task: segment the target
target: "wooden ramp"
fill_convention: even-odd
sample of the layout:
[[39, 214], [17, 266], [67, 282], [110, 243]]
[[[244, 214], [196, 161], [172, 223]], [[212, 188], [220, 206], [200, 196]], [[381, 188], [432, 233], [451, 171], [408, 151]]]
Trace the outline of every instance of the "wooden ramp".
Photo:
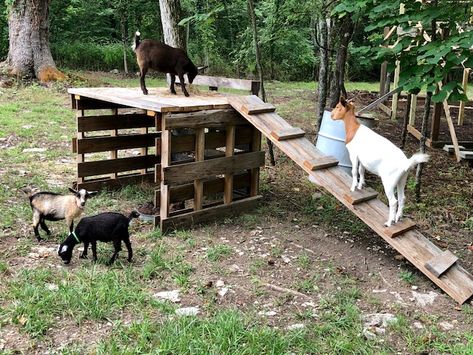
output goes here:
[[350, 193], [351, 177], [340, 168], [334, 165], [334, 158], [328, 157], [316, 149], [314, 145], [300, 134], [294, 134], [293, 138], [280, 140], [278, 132], [293, 132], [295, 128], [273, 111], [267, 110], [262, 113], [250, 114], [252, 107], [262, 107], [266, 105], [256, 96], [228, 96], [228, 102], [236, 110], [311, 176], [313, 181], [323, 187], [340, 201], [366, 224], [443, 290], [461, 305], [473, 296], [473, 276], [460, 266], [456, 258], [448, 251], [444, 252], [430, 241], [419, 231], [414, 229], [415, 223], [409, 219], [388, 228], [383, 227], [388, 215], [388, 207], [377, 198], [377, 194], [372, 190], [368, 189], [364, 191]]

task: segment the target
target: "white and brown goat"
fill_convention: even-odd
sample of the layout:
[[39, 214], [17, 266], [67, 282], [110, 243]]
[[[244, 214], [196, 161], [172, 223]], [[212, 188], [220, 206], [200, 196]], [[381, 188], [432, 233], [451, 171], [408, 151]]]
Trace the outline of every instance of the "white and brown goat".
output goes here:
[[41, 241], [42, 239], [39, 233], [39, 225], [49, 236], [51, 233], [46, 224], [45, 221], [56, 221], [65, 219], [70, 231], [73, 232], [74, 220], [77, 218], [83, 213], [87, 199], [97, 193], [96, 191], [90, 192], [84, 189], [81, 189], [77, 191], [70, 188], [69, 189], [74, 195], [63, 195], [52, 192], [43, 192], [35, 190], [28, 186], [21, 189], [29, 198], [33, 214], [33, 227], [35, 235], [38, 241]]

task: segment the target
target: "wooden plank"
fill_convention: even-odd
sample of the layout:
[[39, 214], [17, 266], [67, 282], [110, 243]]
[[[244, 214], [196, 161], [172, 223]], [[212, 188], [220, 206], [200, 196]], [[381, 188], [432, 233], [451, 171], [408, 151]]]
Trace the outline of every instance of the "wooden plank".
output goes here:
[[72, 148], [72, 153], [77, 153], [77, 138], [73, 137], [75, 138], [72, 138], [71, 142]]
[[[450, 154], [453, 154], [455, 152], [455, 148], [453, 144], [445, 144], [442, 149]], [[460, 153], [461, 155], [461, 151], [467, 149], [463, 146], [459, 145], [458, 148], [460, 149]]]
[[174, 113], [166, 117], [165, 125], [166, 129], [186, 128], [209, 127], [207, 128], [218, 127], [224, 125], [246, 125], [247, 121], [237, 114], [235, 110], [231, 109], [227, 109], [225, 110], [208, 110], [186, 113]]
[[384, 104], [383, 103], [379, 103], [381, 104], [378, 104], [378, 108], [379, 108], [384, 112], [390, 117], [391, 117], [392, 111], [391, 109]]
[[[470, 68], [465, 68], [463, 71], [462, 86], [465, 93], [467, 92], [468, 85], [468, 81], [470, 70]], [[462, 125], [464, 124], [465, 106], [465, 101], [461, 101], [460, 104], [459, 108], [458, 125]]]
[[136, 170], [140, 169], [153, 168], [160, 162], [160, 156], [147, 155], [145, 156], [141, 156], [121, 158], [106, 160], [93, 161], [78, 163], [77, 168], [79, 177], [84, 177], [98, 175]]
[[81, 95], [75, 95], [76, 102], [75, 107], [78, 110], [95, 110], [104, 109], [123, 108], [130, 107], [125, 105], [124, 105], [101, 100], [94, 99], [80, 96]]
[[300, 128], [295, 128], [277, 131], [272, 131], [271, 134], [276, 140], [281, 141], [289, 139], [300, 138], [305, 136], [305, 132]]
[[329, 156], [324, 156], [319, 159], [307, 160], [304, 161], [303, 164], [306, 168], [312, 171], [323, 169], [331, 167], [336, 166], [340, 163], [339, 162], [335, 157]]
[[155, 124], [155, 119], [143, 114], [123, 114], [121, 115], [113, 115], [91, 116], [79, 117], [77, 123], [79, 132], [98, 131], [116, 129], [127, 129], [149, 127], [153, 127]]
[[274, 112], [276, 109], [274, 105], [268, 103], [264, 103], [262, 104], [256, 104], [258, 105], [250, 104], [244, 105], [242, 108], [243, 112], [250, 115], [255, 115], [259, 114], [266, 113]]
[[80, 189], [83, 188], [89, 191], [99, 191], [105, 189], [112, 190], [119, 189], [125, 186], [139, 184], [144, 183], [148, 183], [152, 184], [154, 181], [154, 172], [150, 172], [145, 175], [138, 174], [120, 175], [116, 179], [106, 178], [93, 179], [84, 181], [79, 183], [74, 183], [72, 187]]
[[[256, 82], [259, 87], [259, 81], [250, 80], [242, 79], [238, 79], [221, 77], [213, 76], [199, 75], [193, 80], [193, 85], [199, 85], [220, 88], [229, 88], [250, 91], [251, 92]], [[176, 83], [180, 83], [179, 79], [180, 78], [176, 77]], [[187, 75], [185, 75], [185, 82], [188, 83]]]
[[[234, 155], [235, 143], [235, 126], [231, 125], [226, 127], [226, 142], [225, 157], [231, 157]], [[230, 204], [233, 200], [233, 173], [227, 173], [224, 177], [225, 181], [224, 186], [224, 204]]]
[[[395, 93], [393, 96], [392, 100], [391, 115], [391, 120], [396, 120], [398, 104], [399, 93]], [[394, 76], [393, 89], [394, 89], [398, 88], [399, 84], [400, 68], [400, 63], [397, 59], [396, 63], [396, 67], [395, 69]]]
[[473, 151], [460, 151], [460, 157], [463, 159], [469, 160], [473, 159]]
[[[110, 158], [113, 159], [117, 159], [118, 153], [119, 152], [115, 149], [110, 152]], [[114, 137], [118, 136], [118, 130], [116, 129], [112, 129], [110, 133], [111, 136]], [[117, 119], [118, 113], [118, 109], [112, 109], [112, 114], [114, 115], [115, 119]], [[112, 179], [116, 179], [117, 177], [117, 173], [115, 172], [113, 172], [111, 176]]]
[[[259, 188], [260, 172], [260, 168], [258, 167], [250, 170], [251, 174], [251, 179], [250, 196], [255, 196], [259, 195]], [[253, 127], [252, 139], [251, 146], [251, 150], [252, 152], [256, 152], [261, 151], [261, 141], [262, 139], [261, 132], [257, 129]]]
[[[418, 140], [420, 140], [422, 136], [422, 133], [418, 131], [415, 127], [408, 125], [407, 127], [407, 131]], [[433, 143], [432, 141], [429, 137], [428, 139], [427, 137], [425, 145], [431, 148]]]
[[[320, 158], [324, 156], [311, 142], [306, 139], [291, 140], [279, 142], [270, 136], [270, 132], [289, 125], [278, 114], [247, 115], [239, 111], [242, 115], [266, 136], [270, 139], [285, 153], [309, 174], [317, 184], [323, 187], [343, 204], [389, 244], [428, 277], [433, 282], [459, 303], [463, 303], [473, 296], [473, 276], [457, 263], [446, 272], [440, 279], [425, 268], [425, 263], [433, 257], [442, 251], [417, 230], [410, 230], [404, 233], [401, 238], [392, 238], [384, 224], [388, 217], [388, 207], [378, 199], [373, 199], [362, 204], [354, 205], [347, 202], [344, 197], [351, 185], [352, 179], [340, 168], [335, 168], [312, 171], [302, 163], [305, 161]], [[228, 97], [229, 102], [237, 111], [246, 102], [255, 100], [253, 96], [247, 97]]]
[[351, 192], [345, 194], [344, 196], [346, 201], [351, 204], [354, 205], [371, 200], [372, 199], [377, 198], [378, 194], [378, 192], [370, 188], [364, 188], [363, 190], [349, 191]]
[[436, 276], [439, 277], [449, 269], [454, 263], [458, 261], [458, 257], [454, 255], [451, 251], [445, 250], [440, 254], [436, 256], [430, 260], [425, 264], [425, 267]]
[[[79, 146], [78, 144], [79, 140], [85, 139], [84, 138], [84, 133], [82, 132], [77, 131], [77, 138], [75, 143], [76, 153], [78, 153], [76, 158], [77, 164], [84, 162], [85, 157], [83, 153], [79, 152]], [[84, 116], [84, 110], [78, 110], [76, 113], [76, 123], [79, 119], [79, 118]], [[83, 178], [77, 175], [77, 184], [79, 184], [83, 182]]]
[[250, 153], [245, 153], [229, 157], [219, 158], [201, 162], [197, 162], [170, 166], [163, 166], [162, 171], [163, 172], [162, 181], [167, 184], [171, 183], [176, 184], [187, 182], [201, 177], [202, 179], [222, 174], [232, 174], [246, 169], [250, 169], [264, 165], [264, 152], [252, 152]]
[[[195, 162], [204, 162], [205, 144], [205, 128], [197, 128], [195, 132], [196, 139], [195, 142]], [[202, 209], [203, 197], [203, 183], [201, 179], [197, 178], [194, 182], [194, 210], [196, 211]]]
[[409, 125], [414, 126], [416, 117], [417, 98], [417, 95], [413, 94], [412, 94], [411, 98], [411, 102], [409, 116]]
[[400, 222], [394, 224], [389, 227], [385, 227], [385, 232], [388, 237], [394, 238], [398, 236], [403, 234], [412, 229], [416, 226], [415, 222], [409, 219], [405, 219]]
[[164, 169], [170, 166], [172, 158], [171, 157], [171, 131], [167, 130], [163, 130], [161, 140], [162, 143], [161, 148], [161, 161], [160, 194], [160, 216], [161, 220], [169, 217], [170, 207], [170, 188], [169, 184], [165, 183], [164, 178]]
[[205, 208], [201, 210], [178, 215], [166, 218], [161, 218], [161, 229], [163, 233], [165, 233], [178, 228], [191, 226], [197, 224], [216, 219], [220, 220], [228, 216], [234, 216], [248, 211], [256, 207], [262, 196], [254, 196], [234, 202], [228, 205], [224, 204], [208, 208]]
[[437, 141], [439, 137], [440, 122], [442, 107], [442, 103], [435, 103], [434, 106], [432, 117], [431, 130], [430, 135], [430, 139], [433, 141]]
[[109, 136], [101, 137], [94, 137], [78, 139], [77, 144], [77, 150], [79, 154], [102, 152], [117, 149], [129, 149], [147, 147], [155, 145], [155, 139], [161, 136], [161, 133], [140, 134], [130, 134], [113, 137]]
[[[457, 162], [459, 162], [461, 159], [459, 145], [456, 134], [455, 129], [452, 118], [450, 112], [450, 108], [446, 99], [442, 103], [445, 114], [447, 121], [451, 138], [453, 143], [454, 149]], [[442, 87], [442, 83], [440, 81], [439, 83], [439, 89], [443, 88]]]

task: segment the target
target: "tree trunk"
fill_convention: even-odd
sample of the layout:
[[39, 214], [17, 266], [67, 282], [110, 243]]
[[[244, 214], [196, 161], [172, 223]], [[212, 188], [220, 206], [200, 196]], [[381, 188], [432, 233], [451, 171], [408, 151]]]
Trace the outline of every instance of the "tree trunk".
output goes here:
[[346, 63], [347, 59], [348, 47], [352, 37], [354, 29], [353, 23], [350, 17], [346, 16], [343, 21], [341, 25], [340, 36], [340, 43], [338, 48], [336, 61], [334, 71], [334, 75], [331, 88], [330, 101], [330, 105], [333, 109], [340, 100], [341, 91], [346, 97], [346, 90], [345, 92], [344, 82]]
[[316, 36], [318, 35], [319, 41], [319, 55], [320, 61], [319, 65], [318, 82], [318, 91], [317, 124], [318, 128], [320, 128], [326, 103], [328, 90], [327, 91], [328, 79], [329, 54], [328, 49], [328, 32], [326, 19], [324, 14], [322, 14], [322, 18], [319, 20], [317, 25], [318, 29]]
[[[256, 64], [259, 76], [260, 84], [260, 90], [261, 96], [263, 101], [266, 102], [266, 95], [264, 87], [263, 72], [261, 62], [261, 57], [258, 39], [256, 19], [253, 0], [248, 0], [247, 5], [248, 3], [248, 11], [251, 21], [253, 36], [254, 44], [255, 46]], [[267, 143], [270, 156], [270, 161], [271, 165], [275, 166], [275, 160], [273, 146], [272, 142], [267, 138]]]
[[127, 53], [128, 46], [127, 43], [127, 34], [125, 22], [125, 19], [122, 15], [121, 20], [122, 40], [123, 47], [123, 51], [124, 69], [125, 73], [128, 74]]
[[17, 0], [13, 1], [8, 14], [9, 36], [9, 52], [6, 60], [2, 65], [6, 66], [10, 74], [14, 75], [18, 78], [29, 77], [35, 77], [42, 82], [65, 79], [65, 75], [57, 69], [52, 56], [49, 45], [49, 6], [50, 0]]
[[181, 11], [180, 0], [159, 0], [161, 17], [164, 38], [164, 42], [169, 45], [173, 47], [180, 48], [186, 50], [185, 36], [183, 27], [178, 25], [181, 19]]
[[[424, 112], [422, 123], [421, 133], [422, 135], [420, 141], [420, 152], [423, 153], [425, 152], [425, 144], [427, 137], [427, 130], [430, 113], [430, 108], [431, 102], [432, 92], [427, 92], [427, 95], [425, 99]], [[415, 185], [415, 191], [416, 201], [420, 203], [421, 182], [421, 178], [424, 164], [420, 163], [417, 167]]]

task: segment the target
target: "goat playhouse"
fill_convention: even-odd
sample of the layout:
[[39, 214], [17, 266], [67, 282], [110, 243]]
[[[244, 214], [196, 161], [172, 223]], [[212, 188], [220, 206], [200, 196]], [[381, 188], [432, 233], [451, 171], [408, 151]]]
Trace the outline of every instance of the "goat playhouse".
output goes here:
[[[275, 112], [275, 107], [262, 101], [256, 96], [223, 95], [216, 92], [220, 86], [246, 90], [254, 94], [258, 93], [259, 83], [254, 81], [198, 76], [194, 84], [209, 86], [214, 91], [192, 94], [189, 98], [168, 94], [166, 89], [152, 89], [147, 97], [138, 89], [110, 88], [88, 88], [70, 89], [73, 109], [77, 110], [77, 137], [73, 139], [73, 149], [77, 156], [77, 180], [74, 187], [96, 190], [143, 182], [155, 183], [154, 200], [160, 214], [155, 216], [155, 225], [165, 231], [247, 211], [256, 206], [261, 197], [259, 193], [259, 168], [264, 165], [264, 153], [261, 149], [261, 134], [265, 136], [308, 174], [311, 180], [334, 196], [395, 249], [461, 305], [473, 296], [473, 277], [458, 262], [458, 258], [449, 251], [442, 251], [415, 228], [415, 223], [408, 219], [389, 227], [383, 226], [389, 208], [377, 198], [377, 192], [369, 188], [362, 191], [350, 192], [351, 178], [340, 168], [336, 159], [323, 154], [307, 139], [300, 128], [293, 127]], [[122, 156], [121, 150], [140, 148], [139, 156]], [[98, 154], [100, 160], [85, 161], [89, 154]], [[186, 159], [177, 161], [173, 158], [179, 153], [186, 153]], [[112, 110], [103, 115], [96, 115], [104, 109]], [[109, 152], [109, 159], [103, 159], [104, 152]], [[170, 208], [178, 203], [181, 208], [177, 210]], [[174, 130], [181, 130], [179, 135], [173, 135]], [[130, 133], [130, 129], [140, 131]]]

